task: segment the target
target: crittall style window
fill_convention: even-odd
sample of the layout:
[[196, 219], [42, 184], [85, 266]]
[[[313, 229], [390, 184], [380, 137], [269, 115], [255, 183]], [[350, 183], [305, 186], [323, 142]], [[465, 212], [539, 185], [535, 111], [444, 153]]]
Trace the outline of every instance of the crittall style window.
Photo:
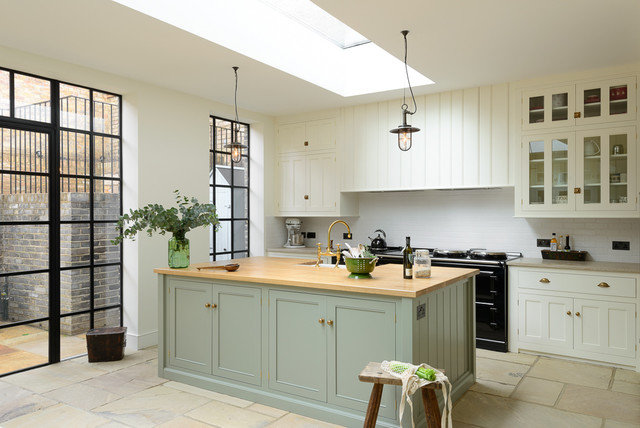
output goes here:
[[122, 325], [122, 248], [109, 243], [116, 236], [115, 224], [122, 212], [121, 189], [121, 99], [119, 95], [6, 69], [0, 68], [0, 351], [0, 375], [35, 367], [86, 353], [85, 333], [92, 328]]
[[[210, 253], [210, 260], [224, 260], [249, 256], [249, 153], [250, 149], [249, 138], [249, 125], [212, 116], [210, 120], [210, 202], [215, 204], [220, 222], [220, 229], [216, 232], [211, 230]], [[239, 163], [232, 162], [230, 149], [224, 146], [231, 143], [232, 126], [239, 126], [240, 143], [247, 146]]]

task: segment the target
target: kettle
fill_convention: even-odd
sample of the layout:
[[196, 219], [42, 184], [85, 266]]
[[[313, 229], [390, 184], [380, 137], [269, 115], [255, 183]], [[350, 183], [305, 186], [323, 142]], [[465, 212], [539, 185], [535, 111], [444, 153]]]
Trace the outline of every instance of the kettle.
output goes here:
[[373, 232], [375, 233], [380, 232], [383, 234], [384, 238], [380, 237], [380, 233], [374, 238], [369, 237], [370, 240], [371, 238], [371, 246], [370, 244], [371, 249], [378, 250], [385, 249], [387, 248], [386, 239], [386, 234], [383, 230], [379, 229], [378, 229]]

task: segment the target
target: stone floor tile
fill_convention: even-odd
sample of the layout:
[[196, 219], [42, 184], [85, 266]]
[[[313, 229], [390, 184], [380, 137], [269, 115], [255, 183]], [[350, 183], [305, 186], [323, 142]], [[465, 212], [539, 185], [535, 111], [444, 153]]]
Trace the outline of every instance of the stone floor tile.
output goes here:
[[476, 358], [477, 379], [489, 380], [505, 384], [516, 385], [527, 372], [531, 366], [486, 358]]
[[541, 357], [531, 368], [527, 376], [567, 383], [603, 389], [608, 389], [611, 378], [613, 374], [613, 368], [591, 364]]
[[457, 421], [454, 418], [453, 423], [453, 428], [484, 428], [477, 425], [469, 424], [463, 422]]
[[614, 379], [617, 380], [624, 381], [629, 383], [633, 383], [640, 384], [640, 372], [635, 372], [635, 371], [617, 368], [615, 372]]
[[640, 400], [637, 396], [611, 391], [602, 390], [598, 388], [587, 387], [576, 385], [567, 384], [556, 406], [558, 409], [562, 409], [578, 413], [630, 423], [638, 423], [640, 420]]
[[169, 381], [163, 385], [167, 387], [177, 389], [182, 391], [225, 403], [242, 408], [247, 407], [253, 404], [253, 402], [221, 393], [216, 392], [177, 382]]
[[183, 416], [180, 416], [176, 418], [169, 421], [156, 426], [156, 428], [206, 428], [213, 427], [215, 426]]
[[453, 409], [453, 418], [457, 421], [486, 428], [535, 428], [546, 427], [597, 428], [601, 428], [602, 422], [601, 418], [568, 412], [541, 405], [469, 391], [457, 402]]
[[160, 385], [142, 391], [93, 409], [94, 413], [134, 427], [152, 427], [167, 422], [208, 402], [206, 398], [190, 394]]
[[564, 385], [563, 383], [530, 377], [525, 377], [519, 384], [514, 392], [511, 396], [511, 398], [534, 403], [550, 406], [554, 405], [563, 389]]
[[43, 393], [79, 382], [104, 374], [105, 372], [96, 368], [89, 367], [83, 370], [78, 370], [77, 366], [70, 361], [66, 361], [56, 364], [50, 365], [9, 376], [2, 378], [7, 382], [11, 383], [38, 393]]
[[92, 428], [102, 426], [111, 421], [101, 416], [63, 404], [58, 404], [47, 408], [21, 416], [3, 423], [2, 428], [32, 428], [55, 427], [75, 427]]
[[121, 396], [103, 389], [94, 387], [81, 383], [67, 386], [49, 392], [43, 395], [48, 398], [85, 410], [90, 410], [121, 398]]
[[639, 428], [640, 426], [640, 422], [636, 423], [628, 423], [607, 419], [605, 423], [603, 428]]
[[310, 418], [295, 414], [289, 414], [268, 425], [269, 428], [340, 428], [341, 426], [318, 420]]
[[612, 391], [620, 392], [633, 395], [640, 396], [640, 383], [635, 383], [617, 380], [614, 380], [612, 387]]
[[252, 411], [276, 418], [280, 418], [288, 413], [286, 410], [282, 410], [277, 408], [263, 405], [258, 403], [251, 404], [247, 409]]
[[477, 357], [488, 358], [505, 361], [521, 364], [531, 365], [537, 360], [538, 356], [529, 354], [508, 352], [505, 353], [501, 352], [492, 351], [481, 349], [477, 349], [476, 354]]
[[470, 390], [475, 391], [481, 393], [490, 394], [505, 397], [509, 397], [515, 389], [515, 385], [504, 384], [483, 379], [477, 379], [476, 383], [471, 386]]
[[38, 411], [50, 406], [57, 404], [57, 402], [41, 396], [30, 391], [9, 383], [4, 382], [0, 382], [0, 425], [4, 422], [18, 417], [27, 414]]
[[240, 408], [224, 403], [216, 401], [212, 401], [185, 414], [185, 416], [222, 428], [258, 428], [265, 427], [275, 420], [275, 418], [245, 409]]

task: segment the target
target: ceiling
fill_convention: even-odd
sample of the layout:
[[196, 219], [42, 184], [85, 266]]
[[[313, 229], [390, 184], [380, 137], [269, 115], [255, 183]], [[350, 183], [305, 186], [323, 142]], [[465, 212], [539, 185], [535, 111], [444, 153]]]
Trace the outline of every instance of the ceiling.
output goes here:
[[[640, 62], [640, 0], [422, 0], [388, 1], [352, 0], [347, 1], [313, 0], [321, 7], [401, 60], [405, 51], [400, 30], [409, 29], [409, 65], [435, 81], [435, 85], [416, 88], [415, 94], [423, 94], [521, 80], [529, 78]], [[0, 0], [0, 45], [139, 80], [233, 105], [234, 66], [240, 66], [238, 102], [240, 108], [275, 116], [401, 98], [403, 90], [345, 98], [142, 14], [109, 0]], [[281, 54], [288, 54], [285, 45]]]

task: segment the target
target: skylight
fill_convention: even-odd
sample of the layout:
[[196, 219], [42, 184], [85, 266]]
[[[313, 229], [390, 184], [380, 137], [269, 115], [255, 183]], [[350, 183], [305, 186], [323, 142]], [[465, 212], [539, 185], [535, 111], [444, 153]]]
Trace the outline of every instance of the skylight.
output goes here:
[[[319, 8], [309, 0], [180, 0], [111, 0], [191, 33], [217, 44], [345, 97], [386, 91], [403, 88], [407, 85], [403, 62], [382, 49]], [[431, 80], [409, 67], [409, 75], [413, 87], [432, 84]], [[402, 43], [400, 32], [398, 28], [398, 43]]]

